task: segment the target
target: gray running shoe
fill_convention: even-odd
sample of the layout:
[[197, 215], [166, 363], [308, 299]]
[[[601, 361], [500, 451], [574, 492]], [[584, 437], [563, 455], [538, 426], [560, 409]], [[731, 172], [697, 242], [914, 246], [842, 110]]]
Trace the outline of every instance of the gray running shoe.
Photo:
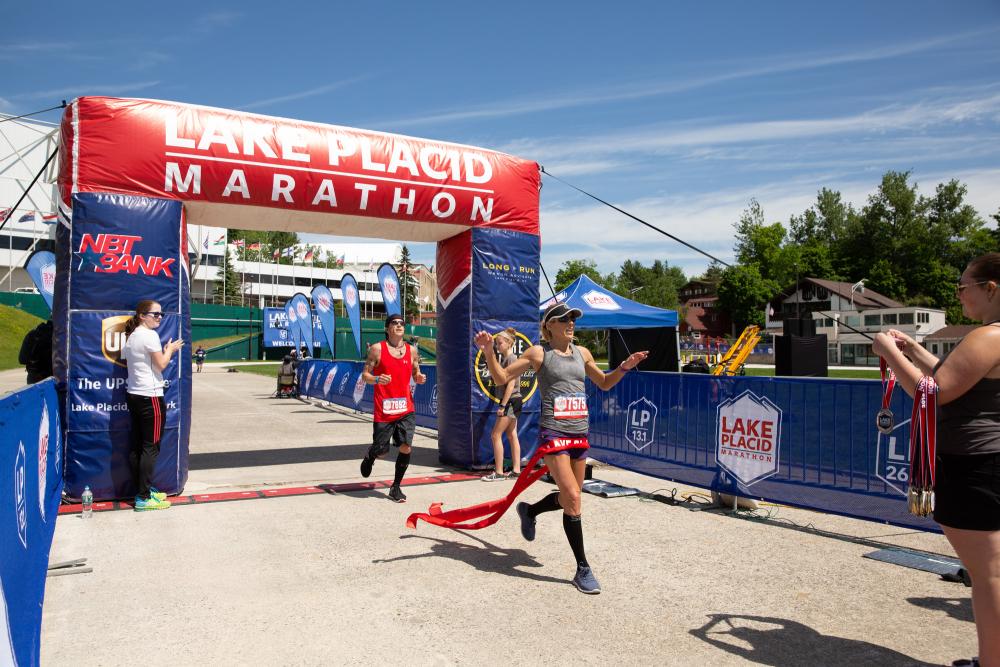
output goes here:
[[536, 519], [529, 514], [529, 504], [525, 502], [519, 502], [516, 509], [521, 521], [521, 533], [525, 540], [532, 541], [535, 539], [536, 524]]
[[400, 503], [406, 502], [406, 497], [401, 490], [399, 486], [392, 485], [388, 493], [388, 497], [395, 502]]
[[574, 586], [581, 592], [588, 594], [599, 594], [601, 591], [600, 585], [593, 573], [590, 567], [581, 567], [578, 568], [573, 581]]
[[363, 477], [368, 478], [372, 472], [374, 460], [366, 455], [363, 459], [360, 465], [360, 471]]

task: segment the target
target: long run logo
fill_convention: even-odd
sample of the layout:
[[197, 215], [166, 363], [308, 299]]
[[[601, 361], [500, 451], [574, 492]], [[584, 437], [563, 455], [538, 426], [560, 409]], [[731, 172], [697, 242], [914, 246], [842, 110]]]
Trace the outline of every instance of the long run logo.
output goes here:
[[143, 236], [111, 234], [103, 233], [94, 235], [86, 233], [82, 235], [79, 247], [75, 254], [79, 260], [76, 271], [85, 271], [91, 266], [93, 272], [104, 273], [116, 273], [141, 274], [153, 276], [161, 274], [169, 278], [173, 277], [171, 268], [176, 259], [172, 258], [166, 259], [160, 256], [145, 256], [136, 252], [137, 247], [143, 240]]
[[[499, 404], [502, 400], [503, 396], [498, 390], [490, 375], [483, 351], [479, 350], [474, 360], [475, 376], [480, 389], [493, 401]], [[520, 378], [520, 387], [524, 404], [528, 401], [537, 388], [537, 380], [534, 370], [529, 368]], [[516, 357], [520, 357], [532, 344], [525, 334], [517, 332], [517, 338], [511, 348]]]

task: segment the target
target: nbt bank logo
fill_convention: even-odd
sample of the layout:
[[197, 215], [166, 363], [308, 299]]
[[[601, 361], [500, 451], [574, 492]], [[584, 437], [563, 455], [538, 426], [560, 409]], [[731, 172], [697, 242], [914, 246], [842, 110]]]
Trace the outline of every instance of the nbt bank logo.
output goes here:
[[146, 256], [134, 253], [136, 246], [142, 242], [143, 236], [100, 233], [101, 234], [83, 234], [79, 248], [74, 254], [80, 259], [76, 271], [86, 271], [90, 266], [95, 273], [115, 273], [140, 274], [152, 276], [163, 275], [169, 278], [173, 277], [171, 268], [176, 258], [165, 259], [159, 256]]

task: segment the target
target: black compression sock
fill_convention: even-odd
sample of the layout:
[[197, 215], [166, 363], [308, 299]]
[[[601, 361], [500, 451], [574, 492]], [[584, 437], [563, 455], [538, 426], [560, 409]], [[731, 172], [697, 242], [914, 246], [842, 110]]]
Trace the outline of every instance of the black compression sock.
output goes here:
[[407, 469], [410, 460], [411, 454], [398, 453], [395, 465], [395, 469], [394, 486], [399, 486]]
[[582, 527], [582, 516], [573, 516], [563, 513], [563, 524], [566, 535], [579, 567], [590, 567], [585, 555]]
[[528, 514], [533, 517], [545, 512], [561, 509], [561, 505], [559, 503], [559, 496], [558, 492], [552, 492], [537, 502], [529, 506]]

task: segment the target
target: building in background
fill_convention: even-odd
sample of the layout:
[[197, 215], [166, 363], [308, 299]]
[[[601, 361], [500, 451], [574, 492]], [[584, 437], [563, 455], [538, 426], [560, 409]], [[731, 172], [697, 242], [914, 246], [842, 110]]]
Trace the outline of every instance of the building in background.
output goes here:
[[692, 279], [678, 291], [678, 298], [683, 316], [679, 326], [681, 335], [693, 338], [720, 338], [733, 334], [731, 319], [727, 313], [718, 308], [717, 282]]
[[778, 295], [769, 306], [766, 315], [766, 331], [776, 335], [782, 335], [783, 319], [811, 317], [816, 320], [816, 334], [827, 334], [828, 348], [828, 363], [843, 365], [878, 366], [878, 357], [872, 353], [870, 336], [889, 329], [899, 329], [919, 342], [946, 326], [944, 310], [920, 306], [908, 306], [864, 287], [863, 280], [853, 284], [813, 278], [804, 278]]

